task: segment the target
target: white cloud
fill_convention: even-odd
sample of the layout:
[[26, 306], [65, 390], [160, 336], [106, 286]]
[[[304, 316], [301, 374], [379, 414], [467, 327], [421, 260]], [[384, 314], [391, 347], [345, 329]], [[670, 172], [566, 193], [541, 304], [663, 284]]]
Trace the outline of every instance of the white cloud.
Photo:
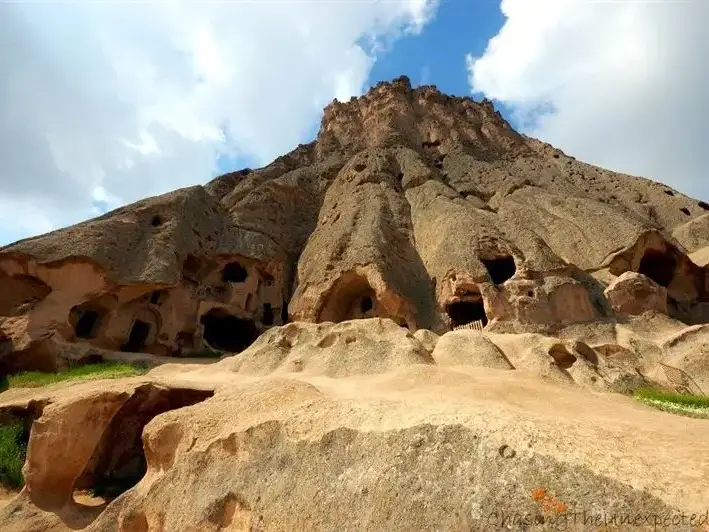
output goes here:
[[706, 147], [709, 136], [709, 32], [709, 1], [663, 1], [515, 0], [503, 0], [500, 7], [507, 20], [497, 36], [491, 39], [482, 58], [467, 57], [471, 89], [512, 106], [522, 124], [533, 118], [533, 124], [526, 132], [553, 144], [585, 161], [613, 169], [662, 181], [694, 196], [709, 199], [709, 151]]
[[[434, 11], [437, 0], [406, 0], [382, 2], [290, 1], [271, 2], [19, 3], [0, 4], [0, 243], [96, 215], [96, 205], [112, 206], [210, 179], [220, 155], [241, 156], [262, 164], [304, 142], [323, 106], [334, 97], [344, 100], [361, 92], [378, 51], [403, 33], [419, 32]], [[359, 43], [366, 41], [372, 46], [366, 52]]]

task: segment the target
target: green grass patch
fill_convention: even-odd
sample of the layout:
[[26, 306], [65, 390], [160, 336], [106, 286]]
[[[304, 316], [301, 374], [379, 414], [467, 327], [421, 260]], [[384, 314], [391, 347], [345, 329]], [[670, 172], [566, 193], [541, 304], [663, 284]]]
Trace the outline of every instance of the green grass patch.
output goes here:
[[40, 387], [65, 381], [109, 379], [141, 375], [147, 372], [147, 368], [141, 367], [130, 363], [106, 361], [100, 363], [75, 366], [63, 371], [52, 373], [29, 371], [8, 376], [7, 380], [9, 388], [27, 388]]
[[8, 423], [0, 424], [0, 484], [9, 488], [19, 488], [23, 486], [24, 482], [22, 472], [22, 468], [25, 460], [26, 448], [26, 443], [23, 441], [25, 429], [22, 421], [12, 421]]
[[224, 353], [220, 351], [207, 347], [200, 351], [196, 351], [188, 352], [186, 356], [190, 358], [213, 358], [217, 359], [221, 357]]
[[644, 403], [655, 407], [665, 411], [694, 417], [709, 418], [709, 397], [690, 394], [685, 394], [652, 388], [640, 388], [633, 393], [635, 398]]

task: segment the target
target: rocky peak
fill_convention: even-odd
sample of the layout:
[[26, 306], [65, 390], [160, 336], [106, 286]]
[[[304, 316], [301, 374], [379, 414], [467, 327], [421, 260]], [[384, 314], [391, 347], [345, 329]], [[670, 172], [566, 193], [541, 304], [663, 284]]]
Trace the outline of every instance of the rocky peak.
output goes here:
[[361, 97], [353, 97], [347, 103], [335, 100], [325, 108], [317, 141], [319, 156], [327, 156], [337, 149], [350, 153], [360, 151], [364, 149], [400, 145], [419, 151], [432, 147], [441, 147], [443, 153], [462, 150], [476, 156], [493, 153], [499, 156], [512, 152], [527, 151], [524, 139], [507, 123], [489, 100], [477, 102], [471, 98], [446, 95], [432, 85], [413, 88], [408, 77], [402, 76], [390, 82], [380, 82]]

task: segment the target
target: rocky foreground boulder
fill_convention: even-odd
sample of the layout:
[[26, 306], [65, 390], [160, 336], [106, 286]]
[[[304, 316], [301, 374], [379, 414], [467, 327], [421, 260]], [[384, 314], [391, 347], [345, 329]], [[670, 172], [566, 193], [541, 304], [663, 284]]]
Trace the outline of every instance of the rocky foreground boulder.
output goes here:
[[[140, 361], [156, 367], [143, 377], [4, 391], [0, 396], [0, 420], [20, 419], [29, 436], [23, 490], [0, 500], [0, 529], [15, 531], [388, 530], [627, 529], [627, 516], [644, 515], [636, 530], [666, 528], [693, 530], [709, 499], [709, 420], [675, 417], [618, 394], [648, 384], [677, 387], [677, 375], [687, 376], [699, 390], [709, 390], [709, 241], [705, 233], [709, 206], [658, 183], [587, 165], [542, 142], [517, 134], [488, 101], [444, 95], [431, 86], [413, 88], [404, 77], [345, 102], [327, 106], [317, 138], [259, 169], [244, 169], [196, 186], [137, 202], [83, 223], [0, 248], [0, 372], [51, 371], [102, 360]], [[185, 364], [205, 354], [222, 359], [210, 364]], [[682, 512], [696, 520], [675, 523]]]
[[[686, 517], [687, 523], [672, 530], [690, 530], [689, 515], [701, 516], [709, 496], [709, 421], [671, 416], [617, 394], [597, 394], [572, 383], [579, 373], [568, 372], [593, 350], [571, 342], [514, 335], [496, 335], [470, 343], [470, 360], [463, 359], [462, 331], [442, 335], [431, 357], [423, 344], [391, 320], [374, 318], [334, 324], [293, 323], [272, 329], [241, 354], [204, 367], [166, 364], [143, 377], [57, 386], [40, 390], [12, 390], [0, 396], [0, 412], [33, 420], [25, 468], [25, 488], [0, 511], [2, 530], [172, 531], [191, 530], [409, 530], [586, 529], [627, 529], [626, 516], [646, 515], [638, 530], [653, 530], [656, 519]], [[101, 484], [127, 482], [133, 487], [119, 495], [87, 500], [86, 490]], [[559, 373], [556, 378], [540, 379], [535, 372], [510, 369], [543, 364], [542, 355]], [[601, 339], [608, 331], [589, 330], [586, 335]]]

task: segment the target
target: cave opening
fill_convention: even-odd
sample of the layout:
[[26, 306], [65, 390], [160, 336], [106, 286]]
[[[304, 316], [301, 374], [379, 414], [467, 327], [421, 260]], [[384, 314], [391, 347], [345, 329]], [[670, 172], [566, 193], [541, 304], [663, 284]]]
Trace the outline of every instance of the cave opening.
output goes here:
[[200, 321], [204, 327], [203, 339], [213, 348], [229, 352], [241, 352], [255, 341], [258, 336], [258, 332], [253, 320], [238, 318], [221, 309], [212, 309], [201, 317]]
[[281, 310], [281, 320], [282, 324], [284, 324], [288, 323], [288, 302], [284, 300], [283, 299]]
[[262, 323], [265, 325], [273, 325], [274, 319], [274, 315], [271, 303], [264, 303], [263, 308], [263, 312]]
[[241, 283], [245, 281], [248, 275], [247, 271], [239, 262], [233, 262], [228, 264], [223, 268], [222, 273], [222, 281], [226, 282]]
[[95, 337], [100, 324], [101, 315], [98, 311], [91, 309], [83, 309], [79, 311], [79, 316], [74, 326], [75, 335], [79, 338], [89, 339]]
[[483, 326], [487, 326], [488, 320], [485, 311], [483, 301], [459, 301], [448, 305], [446, 311], [451, 321], [451, 325], [453, 328], [471, 323], [477, 321], [481, 321]]
[[317, 321], [328, 321], [338, 323], [347, 320], [369, 318], [381, 315], [380, 309], [378, 309], [376, 295], [369, 282], [365, 276], [354, 272], [347, 272], [338, 279], [323, 306]]
[[127, 342], [121, 347], [121, 351], [128, 352], [141, 352], [145, 346], [151, 330], [151, 325], [143, 320], [136, 319], [131, 328]]
[[651, 279], [661, 286], [668, 287], [672, 281], [676, 265], [676, 259], [672, 254], [655, 250], [647, 250], [641, 261], [638, 269], [638, 273], [642, 274]]
[[366, 295], [361, 298], [360, 303], [360, 311], [364, 314], [365, 314], [373, 309], [374, 305], [373, 301], [371, 297], [367, 295]]
[[502, 284], [514, 276], [516, 272], [516, 266], [514, 260], [511, 256], [506, 256], [493, 259], [481, 259], [481, 261], [487, 270], [494, 284], [498, 285]]
[[75, 483], [73, 489], [75, 498], [78, 493], [86, 493], [110, 501], [137, 484], [143, 477], [148, 469], [142, 441], [143, 428], [155, 417], [168, 411], [197, 404], [213, 396], [213, 391], [161, 387], [151, 384], [146, 384], [136, 389], [132, 397], [128, 399], [114, 416], [102, 436], [84, 470]]

